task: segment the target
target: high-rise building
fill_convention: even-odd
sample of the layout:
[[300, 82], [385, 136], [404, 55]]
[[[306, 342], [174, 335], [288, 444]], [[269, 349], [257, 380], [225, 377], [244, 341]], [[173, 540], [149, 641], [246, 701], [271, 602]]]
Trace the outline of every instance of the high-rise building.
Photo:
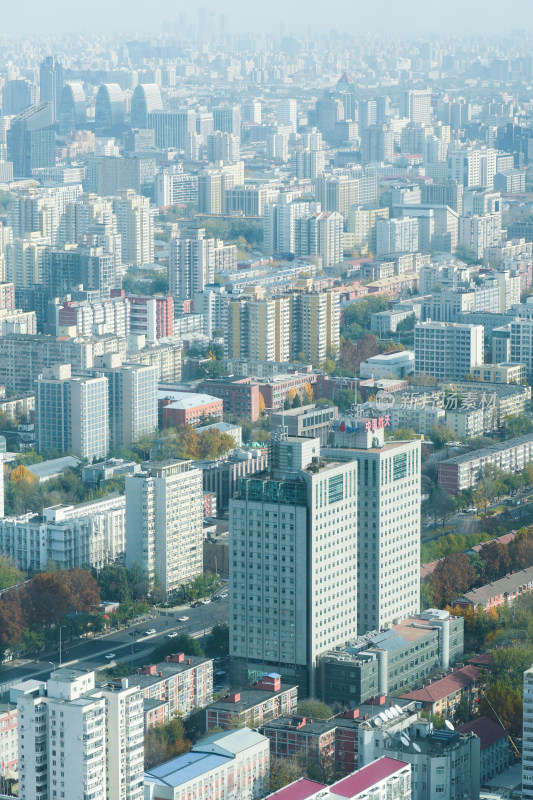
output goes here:
[[296, 256], [304, 256], [308, 255], [321, 257], [323, 267], [332, 267], [343, 260], [343, 219], [340, 213], [324, 211], [317, 212], [306, 218], [298, 219], [296, 223], [295, 252]]
[[21, 79], [16, 80], [8, 80], [2, 88], [1, 99], [1, 108], [3, 116], [16, 116], [37, 102], [37, 90], [34, 84], [27, 80]]
[[323, 211], [339, 212], [346, 220], [351, 206], [359, 201], [358, 180], [344, 174], [322, 174], [317, 177], [315, 184], [316, 188], [315, 194], [317, 202], [319, 202]]
[[12, 120], [7, 135], [7, 150], [8, 160], [13, 162], [13, 173], [15, 177], [31, 177], [33, 168], [50, 167], [55, 166], [56, 161], [55, 140], [55, 134], [53, 124], [53, 107], [51, 103], [45, 102], [28, 108]]
[[277, 113], [277, 120], [280, 125], [289, 127], [293, 134], [297, 133], [298, 121], [298, 107], [297, 100], [293, 99], [285, 99], [280, 102]]
[[209, 161], [215, 163], [215, 162], [232, 163], [238, 162], [240, 158], [240, 139], [238, 135], [227, 133], [220, 131], [215, 131], [207, 136], [207, 156]]
[[147, 127], [155, 131], [156, 148], [165, 149], [173, 148], [182, 150], [185, 146], [188, 133], [196, 132], [196, 113], [192, 110], [177, 110], [173, 111], [156, 110], [147, 112]]
[[271, 203], [265, 207], [263, 215], [263, 235], [265, 252], [272, 254], [296, 254], [296, 219], [307, 217], [316, 210], [316, 205], [307, 201], [294, 200], [291, 192], [281, 195], [278, 203]]
[[206, 237], [204, 228], [200, 228], [194, 231], [185, 232], [177, 237], [172, 239], [170, 243], [169, 270], [169, 290], [173, 298], [177, 301], [181, 301], [193, 298], [196, 293], [204, 291], [205, 287], [214, 283], [215, 253], [215, 239]]
[[270, 474], [241, 479], [239, 497], [230, 501], [230, 650], [232, 677], [236, 686], [244, 686], [268, 672], [279, 671], [285, 680], [297, 681], [302, 695], [315, 696], [317, 656], [355, 636], [357, 609], [357, 464], [325, 460], [321, 455], [319, 438], [291, 437], [281, 431], [272, 436]]
[[71, 376], [71, 365], [59, 365], [43, 371], [36, 382], [36, 407], [35, 412], [37, 449], [41, 452], [56, 452], [63, 454], [71, 452], [78, 457], [89, 460], [106, 458], [109, 448], [108, 427], [108, 382], [106, 377], [87, 377]]
[[127, 363], [122, 363], [122, 357], [118, 354], [109, 354], [95, 358], [94, 375], [104, 374], [108, 380], [109, 414], [109, 448], [130, 447], [144, 435], [152, 434], [157, 428], [158, 420], [157, 395], [158, 372], [156, 366]]
[[368, 164], [374, 162], [392, 163], [394, 150], [394, 133], [387, 125], [383, 124], [371, 125], [362, 131], [361, 136], [361, 159], [363, 164]]
[[333, 447], [324, 449], [327, 457], [357, 462], [358, 488], [358, 580], [357, 625], [359, 635], [381, 629], [396, 619], [403, 619], [419, 613], [420, 497], [421, 455], [419, 441], [389, 443], [384, 440], [383, 419], [357, 420], [355, 431], [346, 431], [346, 422], [341, 422], [333, 434]]
[[56, 121], [58, 117], [60, 97], [64, 82], [64, 72], [63, 67], [56, 57], [48, 55], [40, 65], [40, 102], [50, 102], [52, 106], [53, 120]]
[[214, 130], [221, 131], [239, 136], [240, 136], [241, 118], [241, 108], [237, 105], [232, 106], [224, 105], [213, 109]]
[[246, 288], [240, 298], [229, 300], [227, 316], [227, 333], [225, 339], [228, 358], [256, 359], [263, 361], [287, 361], [290, 357], [290, 298], [283, 296], [266, 298], [264, 290], [257, 286]]
[[129, 567], [136, 562], [147, 574], [151, 586], [156, 584], [168, 594], [178, 589], [180, 585], [192, 579], [202, 572], [203, 560], [202, 548], [203, 532], [203, 491], [201, 470], [193, 467], [190, 461], [146, 462], [145, 471], [126, 477], [126, 562]]
[[4, 516], [4, 473], [3, 464], [4, 454], [7, 449], [6, 440], [4, 436], [0, 436], [0, 521]]
[[125, 118], [125, 113], [124, 96], [120, 85], [116, 83], [110, 83], [108, 84], [101, 84], [96, 95], [95, 110], [95, 132], [97, 136], [121, 136], [124, 130]]
[[409, 252], [414, 253], [419, 250], [419, 222], [417, 218], [413, 217], [404, 217], [397, 219], [378, 219], [376, 222], [376, 254], [379, 256], [394, 253], [404, 253]]
[[408, 118], [413, 122], [428, 125], [431, 123], [431, 90], [405, 90], [400, 99], [400, 117]]
[[154, 240], [153, 213], [150, 207], [150, 202], [148, 198], [137, 194], [131, 190], [118, 191], [114, 204], [117, 221], [117, 230], [122, 236], [122, 255], [124, 263], [138, 266], [154, 262]]
[[58, 117], [60, 133], [66, 135], [73, 132], [87, 127], [87, 105], [82, 82], [71, 82], [64, 85], [60, 96]]
[[291, 357], [299, 359], [303, 353], [304, 363], [311, 363], [318, 366], [328, 357], [338, 352], [340, 340], [340, 310], [338, 293], [333, 291], [316, 292], [312, 291], [299, 291], [290, 295], [291, 301]]
[[131, 101], [131, 122], [132, 128], [143, 129], [148, 128], [148, 114], [163, 110], [163, 105], [160, 88], [156, 83], [149, 84], [139, 84], [134, 90]]
[[415, 372], [435, 376], [438, 380], [451, 379], [465, 379], [467, 375], [471, 374], [473, 368], [482, 365], [484, 361], [484, 329], [482, 325], [473, 325], [457, 323], [439, 322], [424, 322], [416, 325], [414, 346], [415, 354]]
[[522, 794], [523, 800], [533, 800], [533, 666], [525, 671], [523, 677], [523, 731], [522, 754]]
[[95, 673], [60, 668], [50, 674], [49, 681], [37, 683], [29, 681], [13, 686], [10, 699], [17, 702], [19, 722], [19, 786], [24, 800], [55, 800], [62, 797], [90, 797], [96, 800], [143, 800], [144, 747], [143, 734], [143, 696], [138, 686], [129, 686], [128, 678], [95, 688]]

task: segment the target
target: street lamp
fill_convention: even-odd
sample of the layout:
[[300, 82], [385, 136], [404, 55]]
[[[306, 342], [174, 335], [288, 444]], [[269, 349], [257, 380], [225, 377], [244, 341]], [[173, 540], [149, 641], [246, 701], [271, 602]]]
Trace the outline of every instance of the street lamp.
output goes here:
[[62, 629], [68, 627], [66, 626], [60, 626], [59, 629], [59, 667], [63, 666], [62, 665]]

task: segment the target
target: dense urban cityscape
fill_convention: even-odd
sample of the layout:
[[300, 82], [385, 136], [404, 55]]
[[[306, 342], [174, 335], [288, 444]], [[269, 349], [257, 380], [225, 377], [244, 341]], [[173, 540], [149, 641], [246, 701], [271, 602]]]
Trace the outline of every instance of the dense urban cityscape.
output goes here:
[[406, 34], [401, 8], [384, 3], [382, 24], [362, 30], [377, 10], [288, 9], [244, 10], [202, 7], [154, 9], [154, 25], [124, 8], [94, 32], [65, 17], [57, 0], [57, 22], [10, 9], [0, 33], [0, 800], [533, 800], [533, 39], [527, 7], [488, 16], [472, 34], [472, 2], [454, 6], [440, 29], [433, 9]]

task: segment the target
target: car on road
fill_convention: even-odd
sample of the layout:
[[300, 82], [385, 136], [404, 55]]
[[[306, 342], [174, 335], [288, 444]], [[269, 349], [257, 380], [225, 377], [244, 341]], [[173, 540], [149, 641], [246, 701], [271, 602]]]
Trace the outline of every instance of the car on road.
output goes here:
[[110, 661], [114, 659], [115, 659], [116, 655], [113, 653], [109, 653], [105, 655], [106, 660]]
[[152, 628], [147, 630], [146, 629], [145, 634], [147, 636], [152, 635], [156, 633], [156, 630]]
[[201, 604], [206, 605], [211, 603], [211, 600], [208, 598], [201, 600]]
[[202, 603], [201, 601], [196, 601], [192, 603], [191, 604], [191, 608], [195, 608], [199, 607]]
[[180, 622], [185, 622], [189, 620], [190, 619], [189, 616], [183, 615], [178, 618], [179, 623]]
[[167, 638], [170, 639], [176, 638], [178, 636], [178, 632], [174, 631], [167, 633]]
[[226, 592], [224, 592], [219, 595], [220, 599], [226, 599], [228, 597], [228, 593]]

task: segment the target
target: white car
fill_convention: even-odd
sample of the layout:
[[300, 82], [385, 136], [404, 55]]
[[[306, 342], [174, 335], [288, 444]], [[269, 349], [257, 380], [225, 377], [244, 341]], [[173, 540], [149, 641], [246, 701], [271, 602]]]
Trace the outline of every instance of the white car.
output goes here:
[[189, 620], [190, 619], [189, 616], [183, 615], [178, 618], [178, 621], [183, 622], [185, 622]]
[[170, 639], [176, 638], [178, 635], [179, 634], [175, 631], [171, 632], [170, 631], [167, 635], [167, 638]]
[[152, 635], [156, 633], [156, 630], [152, 628], [145, 631], [145, 635], [147, 636]]
[[211, 603], [211, 600], [209, 599], [205, 599], [200, 602], [204, 605], [206, 605]]
[[114, 659], [115, 659], [116, 655], [113, 653], [109, 653], [105, 655], [105, 658], [110, 661]]

